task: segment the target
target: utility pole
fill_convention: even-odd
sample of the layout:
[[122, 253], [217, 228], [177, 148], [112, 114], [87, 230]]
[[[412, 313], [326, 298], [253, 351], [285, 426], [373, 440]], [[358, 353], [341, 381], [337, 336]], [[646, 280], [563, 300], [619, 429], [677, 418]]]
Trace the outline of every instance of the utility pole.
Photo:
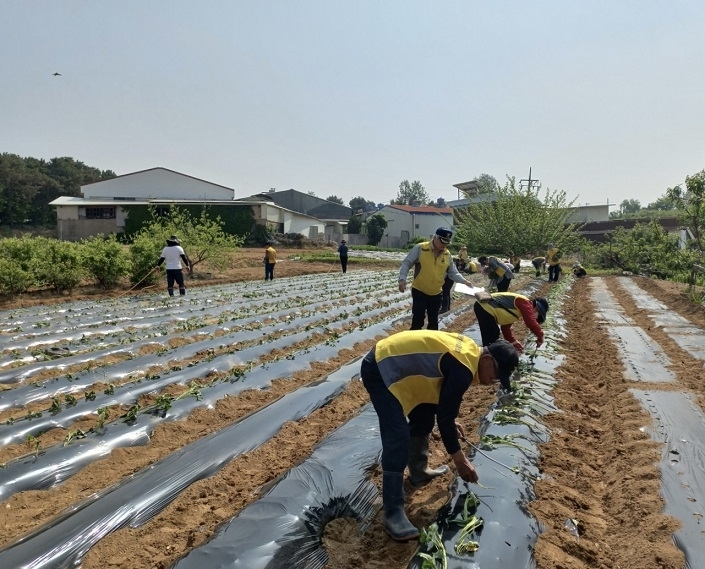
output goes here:
[[532, 171], [531, 167], [530, 167], [528, 180], [524, 179], [520, 180], [520, 189], [529, 188], [527, 189], [532, 189], [539, 186], [539, 180], [535, 179], [532, 179]]

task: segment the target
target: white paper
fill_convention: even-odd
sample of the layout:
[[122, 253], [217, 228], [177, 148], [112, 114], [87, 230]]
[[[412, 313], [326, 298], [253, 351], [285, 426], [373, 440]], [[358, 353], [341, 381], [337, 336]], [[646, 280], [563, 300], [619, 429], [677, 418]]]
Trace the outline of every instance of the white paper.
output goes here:
[[460, 283], [455, 283], [454, 290], [455, 292], [459, 292], [463, 294], [472, 295], [474, 296], [477, 292], [485, 292], [485, 287], [473, 287]]

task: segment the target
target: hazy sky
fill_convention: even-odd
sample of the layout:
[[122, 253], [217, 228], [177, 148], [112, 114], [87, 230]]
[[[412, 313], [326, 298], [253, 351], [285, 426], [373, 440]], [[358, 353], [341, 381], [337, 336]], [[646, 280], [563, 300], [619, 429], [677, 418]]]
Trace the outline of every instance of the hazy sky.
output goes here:
[[455, 185], [487, 172], [503, 184], [508, 176], [538, 178], [544, 189], [563, 190], [580, 204], [637, 199], [645, 206], [705, 165], [705, 0], [538, 0], [534, 1], [296, 0], [0, 0], [0, 151], [46, 159], [64, 155], [121, 174], [161, 166], [233, 188], [238, 198], [273, 188], [314, 192], [318, 197], [364, 198], [381, 203], [396, 198], [401, 180], [419, 180], [432, 198], [457, 199]]

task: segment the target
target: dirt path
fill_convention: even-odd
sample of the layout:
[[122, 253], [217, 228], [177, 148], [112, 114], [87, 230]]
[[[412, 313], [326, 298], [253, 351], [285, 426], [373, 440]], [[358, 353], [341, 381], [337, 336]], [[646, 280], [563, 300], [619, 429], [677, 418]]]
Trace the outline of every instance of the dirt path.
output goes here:
[[[535, 548], [536, 561], [542, 569], [574, 568], [673, 569], [684, 567], [683, 555], [673, 544], [672, 535], [679, 524], [663, 514], [658, 466], [659, 448], [642, 430], [650, 417], [627, 390], [634, 385], [624, 379], [622, 364], [604, 326], [596, 320], [596, 307], [590, 296], [590, 278], [577, 281], [564, 302], [565, 336], [555, 348], [566, 358], [556, 373], [555, 403], [563, 412], [545, 417], [554, 436], [541, 449], [540, 467], [544, 477], [536, 484], [536, 499], [528, 506], [545, 528]], [[192, 485], [149, 522], [136, 529], [124, 529], [107, 536], [88, 552], [81, 567], [166, 568], [183, 554], [207, 541], [217, 528], [259, 497], [259, 489], [303, 460], [323, 437], [355, 415], [369, 399], [359, 382], [352, 382], [345, 393], [301, 421], [287, 423], [277, 436], [250, 453], [238, 457], [215, 475]], [[199, 409], [188, 420], [164, 424], [155, 429], [148, 446], [114, 450], [109, 458], [90, 465], [54, 489], [18, 493], [4, 502], [5, 514], [0, 536], [2, 544], [40, 525], [65, 508], [199, 438], [228, 425], [286, 393], [322, 377], [368, 351], [375, 341], [371, 338], [304, 372], [274, 382], [271, 389], [247, 391], [220, 401], [213, 410]], [[382, 531], [381, 512], [362, 536], [351, 521], [341, 519], [328, 523], [323, 538], [331, 569], [362, 567], [404, 568], [417, 545], [391, 542]], [[705, 387], [686, 370], [701, 365], [650, 322], [618, 284], [615, 276], [604, 281], [627, 313], [673, 356], [677, 387], [704, 397]], [[409, 494], [407, 510], [412, 523], [426, 527], [447, 499], [449, 475]], [[640, 287], [705, 330], [705, 311], [684, 299], [682, 285], [638, 279]], [[496, 397], [493, 387], [473, 387], [462, 404], [461, 420], [475, 443], [478, 423]], [[307, 265], [292, 260], [277, 265], [277, 277], [334, 271], [329, 264]], [[237, 270], [240, 277], [260, 277], [259, 251], [253, 250]], [[463, 310], [449, 329], [463, 331], [475, 321], [471, 310]], [[449, 463], [440, 443], [433, 442], [431, 463]], [[564, 527], [567, 519], [579, 519], [581, 536], [577, 540]], [[517, 335], [523, 340], [528, 331], [518, 324]], [[372, 268], [389, 269], [389, 263], [376, 263]], [[456, 298], [454, 308], [471, 304]], [[376, 471], [372, 480], [379, 483], [380, 473]]]

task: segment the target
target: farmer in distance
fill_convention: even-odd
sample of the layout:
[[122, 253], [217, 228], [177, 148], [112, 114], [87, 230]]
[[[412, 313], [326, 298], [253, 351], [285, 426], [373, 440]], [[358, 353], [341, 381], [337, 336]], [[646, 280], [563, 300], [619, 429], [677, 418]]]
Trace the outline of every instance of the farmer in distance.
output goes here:
[[405, 292], [408, 273], [414, 267], [414, 277], [412, 285], [412, 315], [411, 330], [419, 330], [423, 328], [424, 321], [428, 315], [427, 330], [438, 330], [438, 318], [442, 303], [443, 287], [446, 277], [452, 281], [472, 286], [458, 271], [450, 253], [447, 248], [451, 241], [453, 233], [449, 227], [439, 227], [430, 241], [419, 243], [412, 248], [403, 261], [400, 268], [398, 286], [400, 292]]
[[461, 334], [430, 330], [401, 331], [379, 341], [363, 360], [361, 366], [361, 378], [378, 415], [382, 445], [382, 466], [383, 472], [382, 491], [385, 516], [385, 530], [396, 541], [407, 541], [419, 538], [419, 531], [408, 519], [404, 510], [403, 476], [405, 468], [409, 467], [409, 480], [412, 485], [421, 485], [447, 472], [449, 468], [444, 465], [437, 469], [428, 468], [429, 436], [436, 422], [446, 451], [452, 458], [461, 478], [468, 482], [478, 482], [478, 474], [460, 447], [459, 436], [465, 436], [463, 428], [456, 421], [463, 396], [472, 383], [491, 384], [498, 380], [504, 389], [510, 390], [510, 377], [518, 365], [519, 357], [515, 347], [502, 339], [483, 349], [471, 339]]
[[178, 284], [180, 296], [186, 294], [184, 278], [182, 270], [182, 261], [189, 273], [191, 269], [191, 264], [182, 247], [178, 238], [174, 234], [166, 239], [166, 245], [163, 249], [160, 257], [155, 268], [160, 271], [162, 264], [166, 261], [167, 290], [170, 296], [174, 296], [174, 283]]
[[480, 329], [483, 345], [490, 345], [500, 337], [500, 328], [504, 339], [511, 343], [521, 355], [525, 347], [514, 337], [511, 325], [521, 318], [537, 339], [535, 346], [539, 347], [543, 344], [544, 334], [540, 324], [544, 323], [549, 307], [549, 302], [544, 298], [531, 299], [518, 293], [505, 292], [491, 294], [488, 300], [475, 302], [473, 308]]

